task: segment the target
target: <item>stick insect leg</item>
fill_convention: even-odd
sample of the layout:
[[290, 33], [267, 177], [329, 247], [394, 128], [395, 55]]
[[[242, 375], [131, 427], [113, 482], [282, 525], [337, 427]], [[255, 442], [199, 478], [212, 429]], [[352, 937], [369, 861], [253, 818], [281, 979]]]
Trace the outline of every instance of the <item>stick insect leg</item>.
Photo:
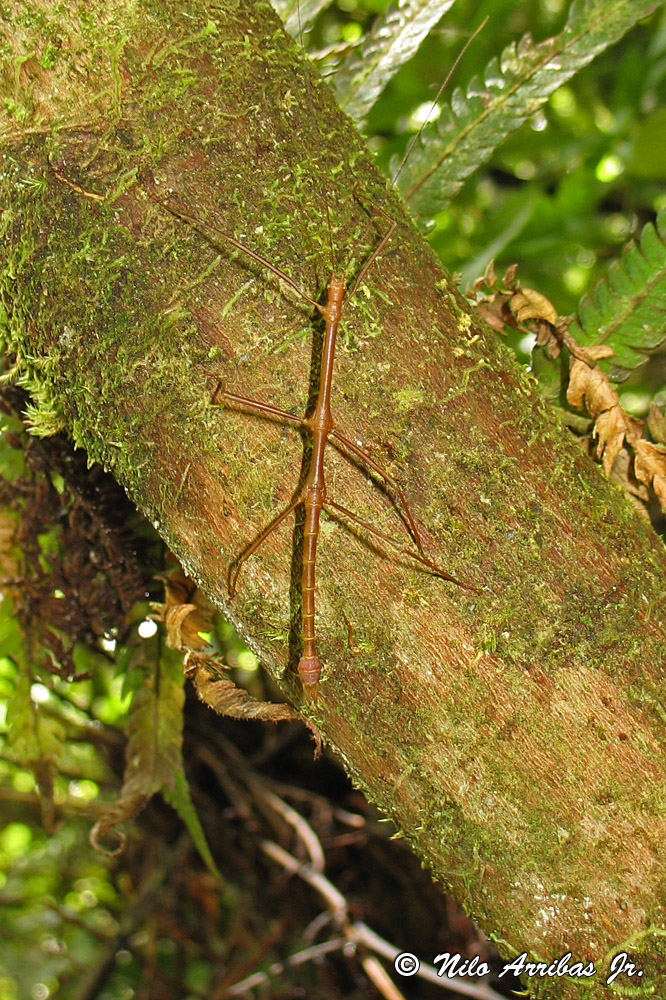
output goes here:
[[[397, 222], [391, 219], [390, 222], [390, 227], [361, 269], [355, 280], [351, 289], [345, 297], [345, 303], [351, 299], [354, 295], [365, 276], [377, 258], [381, 253], [393, 235], [397, 227]], [[378, 206], [374, 206], [388, 219], [390, 218], [385, 211]]]
[[239, 408], [243, 408], [273, 417], [299, 426], [303, 426], [305, 422], [302, 418], [279, 409], [271, 405], [223, 391], [218, 394], [224, 399], [229, 400], [234, 404], [237, 404]]
[[220, 396], [229, 400], [240, 408], [250, 409], [299, 426], [304, 426], [304, 420], [296, 415], [287, 412], [265, 403], [245, 397], [234, 394], [221, 389], [221, 382], [217, 376], [211, 372], [205, 371], [204, 374], [211, 378], [216, 379], [217, 383], [216, 388], [211, 397], [211, 404], [215, 405], [216, 398]]
[[240, 556], [236, 566], [232, 572], [229, 579], [229, 587], [230, 597], [234, 597], [236, 591], [239, 574], [244, 563], [282, 522], [302, 501], [300, 494], [297, 499], [277, 517], [274, 521], [270, 523]]
[[359, 448], [352, 442], [333, 428], [330, 433], [330, 437], [340, 445], [342, 449], [346, 449], [358, 458], [381, 478], [393, 490], [399, 501], [406, 520], [409, 531], [423, 559], [427, 559], [425, 554], [417, 527], [406, 500], [397, 482], [377, 463], [366, 453]]
[[422, 564], [436, 575], [464, 589], [477, 593], [482, 593], [478, 589], [461, 581], [448, 573], [441, 567], [424, 556], [402, 546], [400, 542], [362, 519], [348, 509], [333, 501], [327, 500], [324, 506], [339, 513], [365, 530], [393, 546], [400, 553]]
[[145, 189], [149, 197], [155, 202], [173, 215], [188, 223], [206, 239], [211, 242], [206, 230], [219, 236], [236, 249], [241, 252], [272, 273], [287, 285], [303, 299], [320, 312], [322, 311], [321, 305], [315, 301], [291, 278], [280, 269], [225, 231], [211, 224], [196, 218], [188, 213], [174, 207], [161, 199], [150, 189], [146, 187]]

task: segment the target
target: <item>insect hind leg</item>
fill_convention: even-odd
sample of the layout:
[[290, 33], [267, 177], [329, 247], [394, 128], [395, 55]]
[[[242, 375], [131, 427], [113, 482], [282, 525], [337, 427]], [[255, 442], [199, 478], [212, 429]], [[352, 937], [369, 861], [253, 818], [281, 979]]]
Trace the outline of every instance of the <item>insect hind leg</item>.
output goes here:
[[383, 480], [392, 494], [394, 505], [398, 501], [397, 506], [407, 529], [423, 558], [427, 559], [415, 521], [405, 498], [397, 482], [376, 462], [365, 452], [333, 428], [330, 434], [331, 438], [340, 446], [340, 450], [346, 451], [358, 459]]
[[233, 598], [236, 592], [239, 574], [243, 565], [246, 561], [260, 546], [270, 535], [302, 501], [300, 493], [297, 498], [266, 527], [242, 553], [237, 559], [234, 566], [233, 563], [229, 576], [229, 589], [230, 597]]

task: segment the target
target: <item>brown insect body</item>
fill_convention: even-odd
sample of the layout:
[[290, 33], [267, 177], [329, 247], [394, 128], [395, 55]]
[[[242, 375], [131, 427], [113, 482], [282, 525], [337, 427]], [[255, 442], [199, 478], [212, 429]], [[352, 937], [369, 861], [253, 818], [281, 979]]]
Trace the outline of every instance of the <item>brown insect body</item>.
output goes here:
[[[346, 292], [344, 272], [338, 274], [333, 266], [327, 289], [326, 305], [317, 302], [299, 287], [295, 281], [274, 265], [226, 232], [167, 204], [149, 190], [150, 197], [169, 212], [187, 222], [206, 237], [206, 230], [218, 234], [234, 247], [274, 274], [321, 314], [326, 322], [318, 392], [312, 416], [301, 418], [271, 405], [223, 390], [218, 382], [217, 394], [234, 407], [302, 427], [310, 432], [312, 440], [311, 460], [303, 487], [291, 504], [253, 540], [240, 556], [230, 574], [229, 589], [232, 599], [235, 594], [239, 574], [243, 564], [296, 507], [303, 503], [305, 509], [302, 576], [303, 651], [297, 667], [306, 698], [315, 701], [322, 664], [316, 648], [315, 623], [315, 564], [321, 510], [325, 506], [392, 546], [436, 575], [472, 592], [480, 593], [476, 588], [453, 577], [426, 556], [415, 521], [399, 485], [378, 463], [334, 427], [330, 403], [337, 332], [345, 305], [354, 295], [368, 272], [395, 232], [397, 224], [380, 206], [373, 206], [389, 223], [388, 229], [359, 271], [350, 289]], [[407, 530], [418, 550], [405, 548], [400, 542], [359, 518], [350, 510], [326, 497], [324, 458], [329, 437], [343, 454], [361, 462], [384, 482], [393, 496]]]
[[[326, 322], [318, 392], [312, 416], [302, 418], [266, 403], [228, 392], [218, 385], [217, 394], [234, 407], [296, 425], [309, 431], [312, 438], [312, 452], [309, 468], [303, 487], [291, 504], [253, 540], [238, 559], [229, 577], [230, 597], [234, 597], [240, 570], [245, 562], [296, 507], [303, 503], [305, 512], [302, 575], [303, 650], [298, 665], [298, 672], [307, 700], [315, 701], [322, 664], [316, 648], [315, 624], [315, 564], [321, 510], [325, 506], [389, 544], [439, 577], [475, 593], [480, 591], [449, 574], [426, 556], [417, 527], [406, 500], [398, 484], [378, 463], [334, 427], [330, 403], [337, 332], [345, 305], [354, 295], [365, 276], [392, 236], [397, 225], [379, 206], [374, 206], [390, 223], [389, 228], [360, 270], [350, 290], [346, 292], [344, 274], [333, 271], [327, 287], [326, 305], [317, 302], [301, 289], [296, 282], [274, 265], [229, 234], [171, 206], [149, 191], [149, 195], [155, 202], [205, 235], [207, 230], [217, 234], [282, 280], [322, 315]], [[406, 548], [400, 542], [359, 518], [351, 511], [326, 496], [324, 457], [329, 437], [341, 452], [361, 462], [384, 482], [395, 498], [406, 528], [418, 551]]]
[[[433, 574], [475, 593], [481, 593], [478, 589], [453, 577], [426, 556], [417, 527], [406, 500], [397, 482], [373, 459], [333, 427], [330, 400], [337, 332], [345, 303], [353, 297], [364, 278], [395, 232], [398, 224], [378, 205], [373, 206], [389, 223], [388, 229], [357, 275], [350, 290], [346, 293], [344, 272], [336, 274], [327, 194], [324, 188], [326, 214], [328, 219], [332, 272], [327, 287], [326, 305], [316, 302], [288, 275], [227, 232], [202, 222], [187, 213], [172, 207], [148, 190], [149, 196], [169, 212], [187, 222], [205, 236], [207, 229], [221, 236], [232, 246], [271, 272], [319, 312], [325, 319], [325, 332], [319, 386], [314, 411], [309, 418], [301, 418], [268, 404], [222, 390], [219, 381], [217, 390], [227, 403], [242, 409], [298, 426], [309, 431], [312, 438], [312, 454], [305, 482], [299, 494], [285, 510], [255, 538], [239, 557], [229, 576], [229, 592], [233, 599], [242, 565], [295, 508], [302, 504], [305, 512], [301, 585], [303, 630], [303, 646], [298, 665], [298, 672], [307, 700], [315, 699], [322, 666], [316, 647], [315, 624], [315, 567], [321, 509], [326, 506], [422, 565]], [[417, 550], [405, 548], [400, 542], [359, 518], [351, 511], [326, 497], [324, 458], [329, 437], [339, 451], [359, 461], [386, 483]], [[469, 39], [440, 87], [431, 109], [419, 132], [413, 137], [393, 179], [394, 184], [462, 56], [483, 26], [484, 22]], [[305, 76], [307, 96], [313, 118], [314, 114], [309, 77]], [[300, 1], [297, 5], [300, 28]]]

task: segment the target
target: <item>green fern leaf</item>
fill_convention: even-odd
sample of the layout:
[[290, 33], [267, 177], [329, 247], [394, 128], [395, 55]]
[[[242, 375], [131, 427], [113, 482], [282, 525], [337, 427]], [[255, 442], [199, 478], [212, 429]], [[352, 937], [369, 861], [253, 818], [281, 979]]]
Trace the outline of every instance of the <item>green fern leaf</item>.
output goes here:
[[23, 636], [17, 619], [15, 615], [13, 600], [9, 594], [5, 594], [0, 602], [0, 655], [4, 658], [12, 659], [15, 663], [20, 661], [23, 654]]
[[130, 783], [133, 789], [150, 794], [164, 787], [172, 789], [175, 774], [180, 767], [183, 723], [182, 712], [184, 704], [184, 677], [181, 655], [164, 647], [159, 636], [156, 641], [161, 647], [155, 659], [155, 669], [144, 685], [135, 694], [129, 712], [127, 729], [128, 743], [126, 754], [125, 788]]
[[[134, 817], [155, 793], [161, 791], [167, 801], [176, 809], [187, 828], [206, 866], [216, 877], [220, 877], [190, 798], [182, 757], [183, 710], [185, 698], [182, 654], [164, 647], [162, 637], [159, 633], [152, 642], [143, 641], [136, 657], [143, 665], [144, 683], [135, 691], [128, 717], [127, 732], [126, 765], [123, 784], [118, 801], [106, 811], [90, 833], [93, 846], [104, 851], [99, 842], [118, 824]], [[128, 667], [127, 676], [132, 673], [136, 663]]]
[[129, 710], [127, 729], [126, 765], [123, 784], [118, 801], [106, 811], [90, 833], [93, 845], [101, 850], [98, 840], [106, 835], [118, 824], [135, 816], [154, 793], [163, 789], [173, 792], [177, 775], [182, 769], [181, 757], [184, 695], [184, 680], [182, 656], [163, 647], [160, 636], [151, 642], [144, 642], [140, 655], [148, 672], [143, 684], [135, 693]]
[[433, 214], [443, 208], [471, 174], [488, 159], [505, 138], [535, 112], [555, 90], [658, 6], [657, 0], [575, 0], [571, 7], [567, 24], [560, 35], [537, 44], [527, 35], [503, 51], [500, 61], [493, 59], [486, 69], [483, 81], [476, 77], [468, 84], [466, 93], [456, 87], [451, 100], [436, 122], [424, 130], [421, 143], [416, 146], [401, 175], [399, 186], [411, 209], [422, 214]]
[[59, 721], [40, 713], [31, 696], [31, 679], [27, 673], [20, 673], [7, 706], [8, 739], [14, 759], [21, 764], [33, 767], [37, 765], [54, 768], [60, 755], [65, 737], [65, 729]]
[[456, 0], [401, 0], [398, 6], [376, 20], [371, 31], [364, 40], [360, 48], [352, 51], [336, 72], [333, 83], [341, 106], [361, 127], [375, 102], [392, 76], [412, 57], [432, 28]]
[[14, 761], [32, 770], [42, 799], [42, 814], [47, 827], [51, 825], [53, 818], [54, 779], [66, 736], [64, 727], [58, 720], [41, 713], [32, 699], [31, 691], [33, 680], [26, 669], [19, 672], [14, 689], [8, 701], [7, 710], [8, 741]]
[[614, 349], [614, 355], [601, 365], [614, 381], [625, 380], [631, 371], [645, 363], [648, 356], [666, 340], [666, 207], [657, 214], [656, 227], [651, 223], [645, 224], [638, 243], [632, 243], [625, 249], [622, 258], [611, 263], [606, 277], [596, 288], [593, 296], [585, 296], [580, 303], [578, 319], [571, 325], [570, 332], [580, 344], [606, 344]]
[[217, 878], [222, 880], [222, 876], [215, 863], [198, 816], [192, 802], [185, 774], [182, 766], [174, 777], [173, 790], [164, 790], [164, 798], [176, 811], [187, 829], [204, 863], [210, 872]]

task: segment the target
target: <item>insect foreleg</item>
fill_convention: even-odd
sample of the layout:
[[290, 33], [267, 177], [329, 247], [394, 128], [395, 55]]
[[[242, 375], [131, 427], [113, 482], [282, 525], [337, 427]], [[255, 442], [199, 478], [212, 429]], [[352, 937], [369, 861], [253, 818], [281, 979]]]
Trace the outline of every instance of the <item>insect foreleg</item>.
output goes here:
[[259, 415], [264, 414], [269, 417], [273, 417], [277, 420], [288, 422], [300, 426], [304, 426], [305, 422], [302, 418], [262, 402], [233, 394], [223, 390], [216, 392], [216, 395], [233, 404], [233, 408], [255, 412]]

